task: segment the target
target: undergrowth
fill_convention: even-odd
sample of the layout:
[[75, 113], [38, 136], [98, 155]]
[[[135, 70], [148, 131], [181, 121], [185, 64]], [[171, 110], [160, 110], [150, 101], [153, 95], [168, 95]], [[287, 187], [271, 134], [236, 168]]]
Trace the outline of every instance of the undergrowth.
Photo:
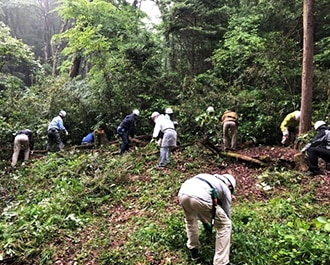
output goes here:
[[[110, 147], [84, 152], [77, 150], [52, 154], [30, 162], [17, 170], [1, 169], [1, 187], [0, 248], [0, 262], [14, 257], [16, 264], [83, 264], [191, 264], [187, 251], [183, 212], [178, 204], [177, 193], [182, 182], [197, 173], [210, 172], [212, 163], [223, 163], [222, 159], [218, 158], [210, 164], [208, 154], [193, 146], [173, 154], [173, 162], [168, 169], [159, 172], [155, 168], [158, 159], [157, 147], [149, 146], [143, 148], [137, 148], [123, 156], [112, 155], [114, 150]], [[231, 255], [231, 262], [242, 265], [309, 264], [326, 265], [330, 264], [330, 247], [329, 242], [330, 222], [327, 208], [319, 206], [318, 201], [314, 199], [315, 188], [311, 183], [308, 194], [302, 194], [301, 174], [291, 171], [265, 171], [255, 176], [258, 187], [269, 193], [271, 198], [263, 201], [252, 199], [248, 201], [239, 199], [234, 202], [232, 212], [233, 229]], [[203, 251], [201, 264], [212, 264], [214, 248], [214, 233], [211, 237], [201, 229], [201, 240]]]

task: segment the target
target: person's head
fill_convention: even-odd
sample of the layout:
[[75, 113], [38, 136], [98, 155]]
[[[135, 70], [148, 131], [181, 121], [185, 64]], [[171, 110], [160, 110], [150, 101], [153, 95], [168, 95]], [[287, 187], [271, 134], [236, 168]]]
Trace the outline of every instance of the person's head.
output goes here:
[[132, 112], [135, 116], [139, 116], [140, 113], [138, 109], [134, 109]]
[[320, 129], [325, 126], [326, 126], [326, 123], [323, 121], [317, 121], [316, 123], [315, 121], [314, 128], [316, 131]]
[[153, 112], [151, 116], [151, 118], [154, 122], [160, 114], [159, 112]]
[[209, 113], [213, 113], [214, 112], [214, 108], [211, 106], [210, 105], [207, 109], [208, 114]]
[[166, 108], [165, 113], [166, 114], [170, 114], [168, 115], [173, 114], [173, 112], [172, 108]]
[[233, 192], [234, 194], [234, 191], [236, 187], [236, 181], [234, 177], [230, 174], [221, 174], [223, 175], [218, 174], [214, 174], [215, 177], [223, 181], [228, 187], [232, 194]]
[[59, 116], [63, 118], [65, 118], [66, 114], [66, 111], [62, 110], [59, 112]]
[[297, 121], [300, 120], [301, 112], [302, 111], [296, 111], [295, 114], [295, 118]]

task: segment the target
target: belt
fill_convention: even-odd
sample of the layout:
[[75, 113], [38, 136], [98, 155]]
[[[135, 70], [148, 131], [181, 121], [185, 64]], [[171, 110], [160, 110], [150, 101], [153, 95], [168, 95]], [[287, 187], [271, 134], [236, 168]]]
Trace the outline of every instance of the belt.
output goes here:
[[165, 132], [167, 130], [174, 130], [174, 128], [167, 128], [162, 131]]

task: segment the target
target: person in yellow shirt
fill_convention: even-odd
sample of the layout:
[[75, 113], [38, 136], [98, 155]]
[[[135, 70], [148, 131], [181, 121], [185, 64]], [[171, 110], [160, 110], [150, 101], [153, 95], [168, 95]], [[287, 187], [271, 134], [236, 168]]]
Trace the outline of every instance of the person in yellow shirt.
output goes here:
[[299, 126], [301, 111], [297, 110], [295, 111], [290, 113], [286, 115], [286, 116], [283, 120], [280, 126], [282, 133], [283, 134], [281, 143], [284, 145], [286, 145], [290, 143], [291, 141], [292, 143], [295, 141]]
[[222, 119], [223, 129], [223, 135], [224, 149], [225, 151], [230, 149], [232, 150], [236, 150], [237, 146], [237, 134], [238, 116], [236, 112], [230, 110], [226, 110], [222, 116], [221, 121]]

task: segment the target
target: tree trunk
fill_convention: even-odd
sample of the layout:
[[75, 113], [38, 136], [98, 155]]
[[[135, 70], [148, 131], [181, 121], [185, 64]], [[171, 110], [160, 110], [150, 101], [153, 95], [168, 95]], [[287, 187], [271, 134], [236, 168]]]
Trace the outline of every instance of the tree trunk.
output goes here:
[[303, 17], [303, 28], [304, 32], [303, 45], [303, 52], [302, 75], [302, 85], [301, 108], [301, 113], [299, 131], [299, 136], [307, 132], [311, 129], [312, 104], [313, 88], [313, 55], [314, 51], [313, 47], [314, 21], [313, 12], [314, 0], [304, 0]]

